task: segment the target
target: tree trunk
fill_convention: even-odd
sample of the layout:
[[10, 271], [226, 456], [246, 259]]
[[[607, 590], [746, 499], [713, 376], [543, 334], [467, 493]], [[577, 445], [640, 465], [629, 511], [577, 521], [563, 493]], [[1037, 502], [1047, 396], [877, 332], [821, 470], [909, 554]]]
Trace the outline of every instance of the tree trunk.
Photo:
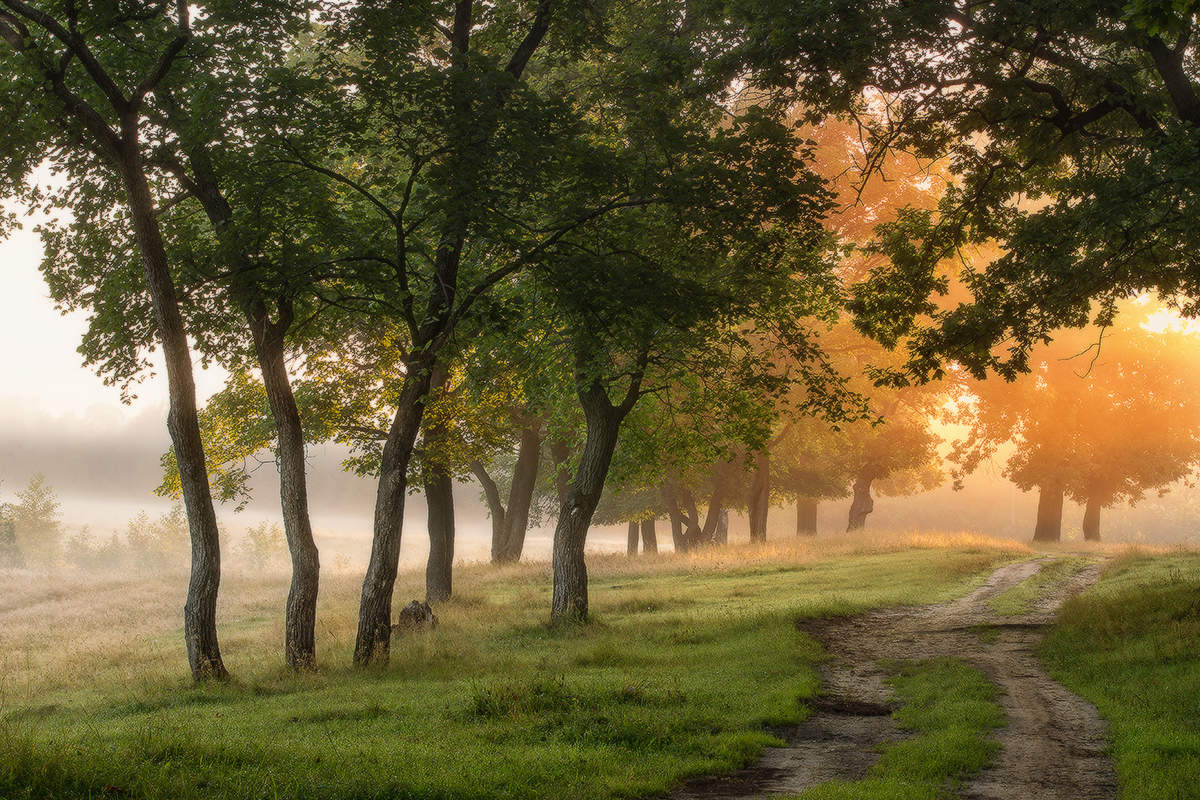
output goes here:
[[490, 476], [482, 463], [474, 460], [471, 464], [472, 472], [483, 487], [491, 521], [492, 532], [490, 553], [492, 564], [503, 563], [504, 555], [507, 538], [506, 510], [502, 501], [499, 488], [494, 479]]
[[1063, 488], [1056, 486], [1040, 487], [1034, 536], [1033, 541], [1056, 542], [1061, 540], [1061, 521], [1064, 498]]
[[376, 499], [371, 552], [361, 594], [359, 619], [354, 656], [354, 664], [387, 663], [390, 646], [390, 614], [401, 541], [408, 466], [424, 412], [424, 400], [430, 389], [431, 367], [427, 358], [418, 358], [408, 363], [395, 414], [383, 447]]
[[642, 521], [640, 525], [641, 530], [642, 548], [644, 554], [657, 554], [656, 520], [653, 517]]
[[[452, 594], [452, 576], [455, 533], [453, 478], [444, 462], [444, 449], [447, 433], [445, 420], [425, 416], [423, 420], [423, 457], [424, 491], [427, 503], [427, 531], [430, 545], [426, 571], [426, 601], [430, 603], [448, 601]], [[429, 388], [430, 397], [438, 397], [444, 393], [449, 374], [446, 364], [437, 362], [432, 369]]]
[[662, 496], [667, 509], [671, 530], [673, 548], [676, 553], [685, 552], [688, 548], [688, 543], [684, 529], [684, 517], [679, 505], [679, 500], [673, 484], [668, 482], [663, 484], [661, 491]]
[[566, 499], [562, 506], [554, 534], [552, 563], [553, 587], [551, 618], [553, 622], [586, 620], [588, 611], [588, 591], [584, 549], [588, 528], [602, 493], [610, 464], [618, 439], [620, 424], [636, 399], [639, 381], [634, 381], [623, 403], [617, 407], [613, 406], [603, 385], [596, 379], [585, 387], [581, 386], [578, 392], [586, 423], [586, 437], [579, 464]]
[[542, 420], [532, 417], [522, 430], [509, 498], [503, 561], [515, 562], [520, 560], [528, 527], [530, 509], [537, 482], [542, 440], [541, 434]]
[[1096, 498], [1087, 498], [1087, 504], [1084, 508], [1084, 540], [1090, 542], [1096, 542], [1100, 541], [1100, 501]]
[[638, 551], [638, 544], [640, 536], [640, 527], [638, 521], [629, 521], [627, 531], [627, 556], [636, 556]]
[[473, 462], [470, 468], [483, 487], [492, 523], [491, 562], [495, 564], [520, 561], [528, 526], [529, 514], [536, 486], [542, 440], [541, 435], [542, 420], [534, 417], [527, 422], [522, 430], [506, 509], [501, 497], [499, 487], [480, 462]]
[[127, 162], [121, 166], [133, 231], [140, 255], [166, 368], [169, 398], [168, 427], [176, 457], [191, 541], [191, 570], [184, 612], [184, 634], [191, 675], [197, 680], [226, 677], [216, 631], [216, 605], [220, 580], [220, 544], [199, 423], [190, 350], [147, 179], [140, 163], [135, 120], [124, 121]]
[[755, 460], [756, 467], [750, 489], [749, 508], [749, 518], [750, 542], [765, 542], [767, 538], [767, 524], [770, 496], [770, 462], [768, 453], [759, 453]]
[[290, 304], [283, 304], [279, 311], [280, 319], [272, 324], [264, 304], [258, 302], [247, 313], [266, 392], [278, 435], [281, 510], [292, 568], [291, 582], [285, 612], [285, 657], [287, 665], [294, 669], [315, 669], [315, 626], [319, 579], [319, 555], [312, 531], [307, 495], [305, 445], [300, 416], [286, 368], [284, 337], [293, 320]]
[[700, 532], [700, 542], [706, 545], [718, 543], [718, 532], [722, 517], [725, 512], [725, 502], [728, 489], [726, 474], [727, 465], [717, 465], [714, 471], [713, 488], [703, 526]]
[[863, 529], [868, 515], [873, 511], [873, 500], [871, 496], [871, 485], [873, 481], [873, 476], [865, 474], [858, 477], [854, 483], [852, 504], [850, 508], [847, 531], [854, 531]]
[[711, 536], [706, 537], [694, 496], [689, 489], [681, 488], [679, 493], [682, 500], [681, 507], [684, 519], [684, 529], [683, 536], [686, 543], [686, 549], [690, 551], [706, 544], [711, 540]]
[[1094, 497], [1089, 497], [1086, 503], [1082, 526], [1085, 541], [1101, 541], [1100, 528], [1100, 521], [1101, 505], [1098, 499]]
[[428, 512], [427, 517], [430, 546], [426, 572], [426, 599], [427, 603], [444, 602], [452, 597], [452, 576], [455, 534], [453, 478], [443, 470], [437, 470], [426, 479], [424, 488]]
[[722, 508], [718, 517], [716, 529], [713, 540], [714, 544], [723, 546], [728, 544], [729, 516], [728, 508]]
[[817, 520], [818, 502], [815, 498], [797, 496], [797, 511], [796, 532], [797, 536], [814, 536], [817, 532]]

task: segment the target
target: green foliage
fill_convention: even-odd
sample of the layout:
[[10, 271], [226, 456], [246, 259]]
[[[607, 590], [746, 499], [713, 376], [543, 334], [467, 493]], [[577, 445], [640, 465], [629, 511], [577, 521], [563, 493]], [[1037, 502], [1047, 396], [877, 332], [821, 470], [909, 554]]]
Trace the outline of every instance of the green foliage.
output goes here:
[[1110, 563], [1098, 584], [1063, 607], [1057, 624], [1040, 650], [1054, 678], [1093, 703], [1108, 723], [1110, 741], [1122, 798], [1133, 800], [1187, 796], [1200, 781], [1200, 657], [1195, 646], [1200, 637], [1200, 608], [1195, 601], [1200, 580], [1200, 557], [1190, 553], [1154, 556], [1131, 553]]
[[[81, 571], [116, 574], [155, 574], [163, 572], [180, 573], [186, 569], [189, 562], [190, 540], [187, 520], [182, 505], [176, 502], [168, 512], [153, 519], [143, 510], [130, 520], [121, 534], [115, 532], [106, 539], [97, 539], [86, 526], [71, 536], [65, 544], [64, 555], [67, 562]], [[224, 531], [221, 539], [224, 546]]]

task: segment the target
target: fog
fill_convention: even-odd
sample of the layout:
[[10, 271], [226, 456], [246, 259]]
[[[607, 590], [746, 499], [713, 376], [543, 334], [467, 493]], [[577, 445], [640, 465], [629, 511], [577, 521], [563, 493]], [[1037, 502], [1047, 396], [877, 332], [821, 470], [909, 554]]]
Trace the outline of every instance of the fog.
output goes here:
[[[147, 404], [129, 417], [97, 409], [85, 417], [32, 412], [8, 418], [0, 431], [0, 498], [10, 501], [33, 473], [42, 472], [58, 494], [66, 536], [86, 527], [98, 539], [122, 530], [128, 520], [143, 510], [153, 516], [169, 511], [172, 501], [152, 494], [160, 479], [159, 458], [168, 446], [164, 406]], [[1015, 489], [992, 468], [979, 470], [959, 492], [947, 485], [912, 497], [877, 496], [869, 530], [960, 530], [1021, 539], [1030, 537], [1038, 496]], [[363, 565], [369, 551], [375, 482], [343, 471], [340, 464], [345, 452], [335, 444], [310, 446], [310, 502], [314, 527], [326, 564]], [[1153, 495], [1134, 507], [1118, 506], [1105, 511], [1103, 536], [1109, 542], [1199, 543], [1200, 509], [1189, 486], [1177, 485], [1164, 498]], [[456, 485], [456, 560], [461, 562], [487, 559], [491, 528], [476, 482]], [[275, 466], [268, 462], [259, 467], [251, 479], [252, 501], [240, 512], [228, 505], [217, 508], [223, 526], [237, 538], [250, 525], [279, 520]], [[428, 552], [424, 500], [418, 491], [408, 497], [401, 561], [408, 568], [422, 564]], [[821, 534], [844, 530], [849, 499], [822, 502], [818, 517]], [[625, 545], [623, 526], [596, 526], [588, 539], [592, 551], [622, 551]], [[768, 525], [770, 538], [794, 536], [795, 509], [788, 504], [772, 507]], [[529, 559], [549, 559], [552, 528], [545, 524], [530, 529], [525, 552]], [[1070, 503], [1064, 510], [1063, 539], [1079, 539], [1082, 508]], [[749, 529], [743, 513], [731, 514], [731, 540], [745, 540]], [[660, 543], [669, 550], [671, 538], [660, 528]]]

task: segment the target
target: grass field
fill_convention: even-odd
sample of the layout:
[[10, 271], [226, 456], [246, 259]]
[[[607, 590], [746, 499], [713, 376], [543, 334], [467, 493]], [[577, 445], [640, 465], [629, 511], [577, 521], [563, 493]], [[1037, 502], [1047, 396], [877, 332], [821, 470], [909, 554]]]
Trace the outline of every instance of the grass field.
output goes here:
[[1058, 625], [1041, 650], [1053, 676], [1094, 704], [1109, 723], [1111, 746], [1123, 800], [1176, 800], [1180, 798], [1200, 798], [1200, 555], [1193, 553], [1154, 556], [1131, 554], [1114, 559], [1098, 584], [1063, 608]]
[[[280, 668], [282, 578], [226, 581], [220, 623], [231, 683], [195, 688], [186, 681], [180, 630], [181, 588], [173, 578], [19, 585], [0, 600], [0, 797], [295, 798], [502, 798], [627, 797], [659, 794], [684, 778], [748, 764], [772, 739], [771, 726], [799, 721], [817, 687], [818, 646], [794, 627], [798, 618], [852, 613], [880, 605], [937, 602], [965, 592], [1001, 561], [1029, 555], [1021, 546], [968, 537], [911, 536], [882, 540], [844, 538], [654, 559], [595, 558], [592, 567], [593, 622], [563, 631], [546, 627], [550, 582], [546, 565], [459, 569], [455, 601], [439, 609], [439, 629], [396, 642], [389, 668], [359, 672], [348, 667], [355, 621], [358, 576], [327, 576], [322, 587], [318, 675], [295, 676]], [[956, 671], [941, 704], [980, 702], [970, 675]], [[897, 691], [915, 696], [947, 681], [909, 670], [900, 674]], [[397, 589], [397, 603], [419, 596], [420, 575], [404, 574]], [[880, 763], [917, 763], [901, 750]], [[918, 714], [906, 723], [929, 736]]]

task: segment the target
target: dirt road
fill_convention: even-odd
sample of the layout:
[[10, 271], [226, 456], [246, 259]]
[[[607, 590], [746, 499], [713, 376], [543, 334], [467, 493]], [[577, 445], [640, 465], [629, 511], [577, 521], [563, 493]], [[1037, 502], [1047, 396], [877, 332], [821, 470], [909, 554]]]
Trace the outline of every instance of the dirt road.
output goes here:
[[[995, 734], [1002, 748], [993, 766], [973, 778], [960, 794], [966, 800], [1100, 800], [1117, 795], [1112, 765], [1104, 754], [1106, 727], [1091, 705], [1047, 676], [1033, 652], [1061, 603], [1097, 579], [1098, 567], [1085, 568], [1051, 589], [1027, 615], [1000, 617], [986, 601], [1037, 573], [1045, 562], [1031, 561], [1002, 566], [979, 588], [960, 599], [941, 605], [887, 609], [843, 620], [806, 622], [803, 629], [820, 639], [833, 658], [822, 668], [824, 693], [808, 720], [788, 733], [789, 746], [769, 749], [758, 764], [730, 776], [693, 782], [671, 796], [677, 800], [738, 800], [792, 794], [833, 778], [861, 778], [878, 757], [878, 745], [902, 737], [891, 721], [890, 693], [879, 665], [881, 659], [926, 659], [950, 655], [977, 667], [1001, 689], [1007, 725]], [[981, 635], [981, 626], [990, 626], [987, 636]]]

